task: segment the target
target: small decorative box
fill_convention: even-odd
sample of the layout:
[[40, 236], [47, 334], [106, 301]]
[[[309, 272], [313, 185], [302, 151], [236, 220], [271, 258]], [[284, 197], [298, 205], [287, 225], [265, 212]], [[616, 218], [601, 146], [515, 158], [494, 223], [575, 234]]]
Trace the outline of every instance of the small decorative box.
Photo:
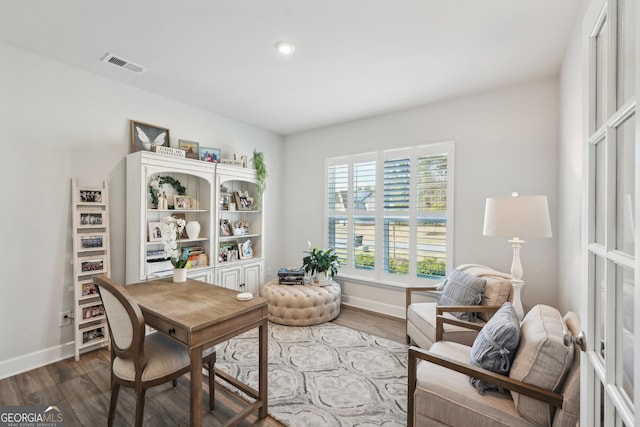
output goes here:
[[162, 146], [156, 146], [155, 148], [155, 152], [159, 154], [174, 157], [181, 158], [185, 158], [185, 150], [168, 147]]

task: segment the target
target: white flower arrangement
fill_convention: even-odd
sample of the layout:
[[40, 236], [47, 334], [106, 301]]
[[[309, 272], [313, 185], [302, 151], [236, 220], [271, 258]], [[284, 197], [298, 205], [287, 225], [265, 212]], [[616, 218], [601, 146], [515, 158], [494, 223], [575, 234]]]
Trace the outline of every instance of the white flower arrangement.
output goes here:
[[188, 268], [188, 258], [182, 254], [181, 242], [178, 237], [182, 234], [186, 223], [184, 219], [168, 216], [163, 219], [162, 242], [164, 246], [164, 252], [165, 256], [170, 258], [172, 265], [176, 268]]

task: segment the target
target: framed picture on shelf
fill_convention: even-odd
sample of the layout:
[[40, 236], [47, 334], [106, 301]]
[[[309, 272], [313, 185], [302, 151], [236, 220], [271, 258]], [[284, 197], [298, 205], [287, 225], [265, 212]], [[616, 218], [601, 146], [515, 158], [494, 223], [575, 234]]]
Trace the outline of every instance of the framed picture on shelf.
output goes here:
[[252, 210], [253, 208], [254, 199], [251, 197], [249, 197], [248, 192], [244, 191], [246, 192], [235, 192], [235, 197], [236, 201], [237, 209], [242, 210]]
[[247, 221], [237, 221], [232, 224], [232, 232], [234, 236], [240, 236], [249, 234], [249, 222]]
[[89, 281], [84, 281], [79, 283], [81, 287], [81, 296], [83, 297], [98, 296], [96, 285], [94, 284], [92, 280], [87, 280]]
[[78, 218], [78, 228], [104, 228], [106, 225], [105, 214], [106, 216], [106, 211], [97, 210], [95, 211], [86, 210], [86, 211], [81, 210], [77, 212]]
[[77, 234], [77, 243], [78, 243], [77, 247], [79, 252], [84, 251], [90, 251], [105, 250], [105, 245], [106, 233], [88, 233], [86, 234]]
[[158, 242], [162, 240], [162, 222], [149, 222], [148, 225], [148, 241], [151, 242]]
[[169, 129], [150, 124], [137, 121], [131, 120], [131, 152], [144, 151], [154, 151], [154, 147], [163, 146], [170, 147]]
[[247, 240], [240, 244], [239, 246], [239, 250], [240, 258], [243, 259], [248, 259], [253, 257], [253, 248], [251, 239], [247, 239]]
[[237, 242], [221, 242], [219, 248], [219, 262], [230, 262], [239, 260], [238, 250], [238, 246]]
[[82, 336], [82, 340], [83, 344], [85, 344], [91, 341], [104, 338], [105, 336], [104, 331], [104, 327], [100, 327], [93, 329], [84, 331]]
[[201, 147], [199, 149], [199, 156], [200, 160], [215, 163], [217, 163], [220, 158], [221, 151], [217, 148]]
[[105, 313], [104, 308], [102, 304], [97, 305], [88, 307], [83, 307], [82, 310], [82, 319], [87, 320], [85, 319], [90, 319], [96, 317], [103, 316]]
[[182, 140], [178, 139], [179, 148], [185, 151], [185, 157], [187, 158], [199, 160], [199, 143], [190, 141]]
[[222, 218], [221, 220], [220, 218], [220, 235], [223, 236], [231, 236], [232, 234], [232, 230], [231, 225], [228, 219], [226, 219]]
[[175, 195], [174, 193], [174, 209], [179, 210], [185, 210], [194, 209], [194, 202], [192, 198], [193, 197], [182, 195]]
[[79, 193], [79, 197], [80, 203], [78, 204], [85, 205], [100, 205], [104, 204], [103, 197], [103, 188], [80, 188], [77, 190]]
[[219, 200], [219, 208], [223, 210], [228, 210], [229, 208], [229, 203], [235, 201], [232, 194], [228, 193], [220, 193]]
[[94, 274], [101, 273], [105, 271], [105, 260], [104, 256], [97, 256], [95, 257], [82, 257], [78, 258], [78, 269], [80, 272], [80, 274]]

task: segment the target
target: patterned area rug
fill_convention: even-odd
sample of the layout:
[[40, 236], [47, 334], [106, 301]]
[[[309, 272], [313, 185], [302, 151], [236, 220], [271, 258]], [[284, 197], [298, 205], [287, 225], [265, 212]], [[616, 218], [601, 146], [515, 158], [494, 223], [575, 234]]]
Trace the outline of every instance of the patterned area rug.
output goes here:
[[[296, 327], [269, 323], [269, 354], [268, 381], [269, 414], [289, 427], [330, 426], [406, 426], [407, 364], [407, 346], [348, 328], [330, 323], [312, 326]], [[257, 359], [258, 351], [257, 329], [218, 345], [216, 367], [232, 375], [256, 389], [258, 385]], [[225, 382], [217, 379], [223, 387], [232, 388]]]

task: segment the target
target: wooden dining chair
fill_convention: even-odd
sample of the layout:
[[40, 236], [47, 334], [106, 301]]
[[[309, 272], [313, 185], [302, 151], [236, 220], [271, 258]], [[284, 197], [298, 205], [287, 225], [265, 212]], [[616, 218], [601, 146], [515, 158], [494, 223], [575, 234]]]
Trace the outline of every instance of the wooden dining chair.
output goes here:
[[[190, 358], [188, 348], [164, 334], [157, 332], [145, 335], [145, 322], [141, 309], [123, 286], [103, 275], [99, 275], [93, 278], [103, 303], [109, 326], [111, 341], [111, 398], [108, 419], [108, 427], [113, 425], [120, 385], [135, 388], [136, 402], [135, 427], [142, 426], [146, 389], [171, 381], [175, 388], [177, 384], [177, 379], [190, 370]], [[203, 352], [203, 362], [209, 374], [209, 407], [213, 411], [215, 397], [214, 386], [215, 348], [211, 347]]]

